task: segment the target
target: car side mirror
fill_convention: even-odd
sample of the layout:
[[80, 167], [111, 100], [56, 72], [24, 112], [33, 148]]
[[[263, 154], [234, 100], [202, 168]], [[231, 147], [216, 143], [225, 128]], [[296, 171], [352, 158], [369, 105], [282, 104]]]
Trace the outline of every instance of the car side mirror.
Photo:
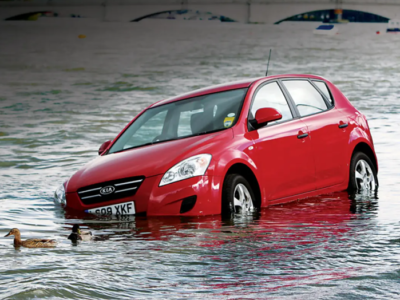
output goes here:
[[249, 121], [253, 128], [257, 129], [265, 125], [270, 122], [279, 120], [283, 117], [282, 116], [276, 109], [267, 107], [265, 108], [261, 108], [257, 110], [255, 115], [255, 119]]
[[104, 142], [100, 147], [98, 151], [99, 156], [100, 155], [107, 149], [111, 142], [111, 140]]

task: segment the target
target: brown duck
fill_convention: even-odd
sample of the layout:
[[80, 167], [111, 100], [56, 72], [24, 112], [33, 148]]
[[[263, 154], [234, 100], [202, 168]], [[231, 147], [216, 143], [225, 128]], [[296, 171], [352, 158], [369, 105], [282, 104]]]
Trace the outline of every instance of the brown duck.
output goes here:
[[21, 247], [21, 246], [29, 248], [49, 248], [54, 247], [57, 245], [57, 241], [52, 239], [30, 239], [23, 241], [21, 240], [21, 236], [20, 232], [17, 228], [13, 228], [5, 237], [12, 235], [14, 235], [14, 247]]

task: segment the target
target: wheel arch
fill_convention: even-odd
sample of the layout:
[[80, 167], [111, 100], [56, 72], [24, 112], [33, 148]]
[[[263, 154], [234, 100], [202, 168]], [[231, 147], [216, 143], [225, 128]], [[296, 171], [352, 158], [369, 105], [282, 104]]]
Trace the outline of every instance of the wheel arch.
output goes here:
[[[243, 176], [249, 183], [250, 184], [255, 196], [257, 200], [257, 208], [260, 208], [262, 203], [262, 199], [261, 190], [256, 176], [252, 170], [251, 169], [251, 168], [244, 164], [238, 162], [229, 167], [224, 177], [224, 180], [223, 185], [225, 184], [225, 178], [230, 174], [238, 174]], [[223, 186], [222, 190], [223, 190], [224, 186]]]
[[359, 152], [363, 152], [364, 153], [370, 158], [374, 165], [376, 171], [378, 174], [378, 164], [376, 156], [374, 152], [370, 146], [367, 143], [363, 142], [359, 142], [354, 148], [351, 155], [350, 160], [350, 162], [355, 153]]

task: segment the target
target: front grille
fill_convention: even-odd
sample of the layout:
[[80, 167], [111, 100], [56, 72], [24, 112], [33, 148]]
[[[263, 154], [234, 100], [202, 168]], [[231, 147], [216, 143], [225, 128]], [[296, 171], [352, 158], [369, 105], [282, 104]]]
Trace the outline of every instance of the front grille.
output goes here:
[[139, 177], [134, 177], [105, 182], [97, 184], [84, 187], [78, 189], [78, 194], [82, 202], [87, 205], [99, 203], [123, 198], [135, 195], [141, 184], [145, 178], [143, 175]]

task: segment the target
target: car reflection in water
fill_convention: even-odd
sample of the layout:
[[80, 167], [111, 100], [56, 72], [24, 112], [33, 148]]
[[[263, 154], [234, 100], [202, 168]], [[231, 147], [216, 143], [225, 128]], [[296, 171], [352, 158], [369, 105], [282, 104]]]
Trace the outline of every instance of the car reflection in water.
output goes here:
[[[107, 231], [107, 235], [123, 234], [126, 239], [142, 239], [167, 240], [172, 236], [189, 237], [198, 236], [202, 238], [201, 246], [216, 246], [226, 243], [231, 243], [236, 240], [259, 239], [264, 243], [268, 241], [279, 243], [285, 241], [296, 245], [322, 242], [324, 238], [338, 237], [349, 230], [347, 223], [362, 216], [363, 220], [372, 216], [377, 212], [377, 194], [371, 196], [358, 194], [350, 195], [346, 192], [337, 192], [330, 194], [284, 204], [271, 206], [260, 211], [246, 215], [233, 215], [229, 218], [219, 215], [199, 217], [175, 217], [117, 216], [98, 216], [77, 211], [65, 209], [65, 218], [74, 222], [66, 222], [66, 229], [77, 223], [94, 231]], [[273, 248], [275, 244], [269, 244], [268, 248]]]
[[[124, 254], [140, 257], [157, 252], [162, 262], [166, 255], [168, 261], [173, 254], [184, 259], [190, 257], [188, 264], [201, 264], [199, 271], [208, 279], [197, 287], [205, 292], [213, 289], [213, 295], [234, 296], [245, 295], [258, 297], [260, 293], [272, 293], [283, 288], [325, 284], [329, 282], [356, 277], [365, 270], [358, 262], [368, 254], [364, 248], [370, 239], [368, 227], [375, 226], [374, 220], [378, 211], [377, 195], [350, 195], [346, 192], [338, 192], [290, 203], [268, 207], [255, 214], [244, 215], [240, 214], [225, 218], [220, 215], [200, 217], [147, 217], [143, 216], [105, 217], [92, 216], [89, 220], [87, 214], [78, 215], [65, 211], [68, 227], [75, 223], [83, 223], [96, 234], [93, 243], [103, 243], [128, 244], [132, 241], [132, 250]], [[138, 240], [142, 243], [138, 249]]]

